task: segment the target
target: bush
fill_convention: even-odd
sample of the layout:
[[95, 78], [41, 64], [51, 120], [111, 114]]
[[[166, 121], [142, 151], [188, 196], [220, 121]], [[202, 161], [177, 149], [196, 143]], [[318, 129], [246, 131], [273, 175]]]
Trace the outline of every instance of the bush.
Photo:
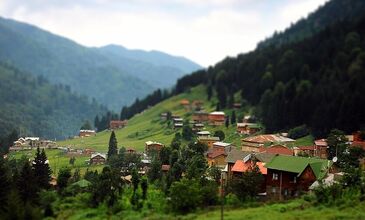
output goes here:
[[235, 206], [239, 206], [241, 203], [239, 199], [235, 194], [231, 193], [229, 193], [229, 194], [225, 196], [225, 203], [228, 205]]
[[201, 199], [200, 190], [200, 186], [199, 182], [193, 179], [194, 180], [185, 179], [185, 178], [178, 182], [174, 182], [171, 186], [170, 191], [171, 204], [170, 202], [173, 211], [181, 213], [186, 213], [194, 210], [200, 205]]
[[306, 125], [303, 125], [299, 126], [289, 130], [288, 135], [289, 138], [296, 139], [306, 136], [309, 134], [309, 130]]

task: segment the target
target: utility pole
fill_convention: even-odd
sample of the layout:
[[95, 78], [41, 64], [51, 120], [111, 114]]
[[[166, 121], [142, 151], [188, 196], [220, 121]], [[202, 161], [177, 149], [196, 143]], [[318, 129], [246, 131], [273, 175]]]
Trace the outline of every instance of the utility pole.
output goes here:
[[223, 216], [224, 210], [224, 194], [223, 179], [223, 172], [221, 172], [221, 220], [225, 219], [224, 218], [224, 214]]

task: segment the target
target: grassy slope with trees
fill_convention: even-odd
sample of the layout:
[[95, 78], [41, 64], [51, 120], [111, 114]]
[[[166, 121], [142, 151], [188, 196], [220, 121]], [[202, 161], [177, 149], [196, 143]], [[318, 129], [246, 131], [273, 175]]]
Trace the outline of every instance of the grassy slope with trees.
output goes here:
[[86, 120], [92, 120], [95, 114], [106, 112], [106, 108], [95, 102], [91, 102], [86, 96], [79, 96], [70, 92], [67, 87], [60, 85], [55, 86], [50, 84], [43, 76], [34, 77], [15, 68], [6, 64], [0, 64], [0, 113], [1, 117], [0, 122], [0, 134], [5, 135], [9, 133], [14, 129], [23, 136], [30, 136], [34, 135], [52, 139], [57, 138], [63, 138], [75, 135], [83, 122]]
[[[174, 114], [181, 116], [186, 119], [191, 118], [191, 112], [184, 109], [184, 107], [180, 106], [180, 100], [185, 99], [185, 98], [191, 101], [196, 100], [200, 100], [204, 101], [204, 109], [209, 112], [215, 110], [216, 106], [216, 99], [214, 98], [209, 102], [205, 93], [206, 88], [203, 86], [199, 86], [177, 96], [174, 96], [158, 104], [131, 118], [128, 122], [128, 126], [124, 128], [115, 131], [118, 142], [118, 146], [131, 147], [140, 151], [144, 150], [145, 142], [151, 140], [161, 142], [169, 146], [176, 132], [172, 129], [172, 124], [169, 126], [167, 122], [161, 122], [160, 117], [160, 113], [170, 111]], [[67, 146], [69, 145], [81, 148], [90, 147], [102, 152], [106, 152], [111, 131], [106, 130], [101, 132], [97, 133], [95, 137], [79, 138], [62, 141], [57, 143], [62, 146]], [[217, 127], [206, 126], [207, 129], [213, 132], [217, 130], [223, 130], [226, 135], [225, 141], [232, 142], [238, 146], [240, 142], [240, 137], [234, 133], [236, 128], [235, 125], [230, 125], [228, 129], [223, 126]], [[242, 117], [242, 112], [239, 114], [237, 110], [238, 117]], [[231, 109], [226, 112], [230, 114]]]

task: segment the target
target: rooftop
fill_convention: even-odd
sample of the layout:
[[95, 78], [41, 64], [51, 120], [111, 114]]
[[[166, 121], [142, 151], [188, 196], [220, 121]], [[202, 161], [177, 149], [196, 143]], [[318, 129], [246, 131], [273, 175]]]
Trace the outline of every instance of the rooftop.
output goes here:
[[241, 140], [247, 142], [264, 143], [270, 142], [273, 143], [278, 143], [291, 142], [295, 142], [295, 140], [279, 135], [270, 134], [266, 134], [264, 135], [260, 135], [256, 136], [248, 137], [244, 139]]
[[265, 165], [268, 169], [271, 169], [285, 171], [295, 173], [297, 173], [299, 177], [306, 168], [307, 166], [311, 167], [317, 179], [324, 177], [328, 169], [328, 167], [332, 165], [331, 161], [315, 158], [300, 157], [296, 156], [276, 155], [270, 162]]
[[199, 139], [197, 140], [202, 141], [206, 140], [209, 141], [219, 141], [220, 140], [219, 137], [204, 137], [202, 136], [197, 138]]
[[211, 112], [210, 115], [223, 115], [224, 117], [225, 113], [221, 111], [214, 111], [216, 112]]
[[216, 142], [212, 144], [215, 146], [224, 147], [232, 146], [231, 145], [231, 143], [220, 142]]

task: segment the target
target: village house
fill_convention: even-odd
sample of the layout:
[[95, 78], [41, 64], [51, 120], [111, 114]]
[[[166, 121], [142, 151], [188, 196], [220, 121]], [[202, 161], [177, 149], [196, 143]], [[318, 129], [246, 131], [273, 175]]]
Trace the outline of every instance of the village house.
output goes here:
[[315, 158], [299, 157], [280, 155], [276, 155], [272, 160], [265, 165], [267, 169], [266, 188], [266, 192], [269, 199], [280, 199], [278, 200], [299, 196], [303, 192], [308, 191], [310, 186], [317, 180], [325, 177], [332, 163], [331, 161], [320, 159]]
[[365, 140], [363, 139], [362, 138], [360, 132], [357, 132], [353, 133], [353, 141], [351, 142], [351, 146], [354, 147], [359, 147], [365, 150]]
[[203, 130], [204, 128], [204, 124], [200, 123], [194, 123], [192, 129], [194, 132], [199, 132]]
[[192, 106], [195, 111], [200, 111], [203, 107], [204, 102], [200, 100], [195, 100], [192, 102]]
[[280, 135], [268, 134], [264, 134], [266, 135], [261, 135], [249, 137], [242, 139], [241, 138], [242, 147], [242, 151], [260, 152], [260, 147], [269, 146], [275, 144], [289, 145], [294, 143], [296, 141], [294, 140]]
[[315, 152], [316, 147], [314, 146], [296, 146], [298, 147], [293, 147], [295, 157], [296, 156], [304, 156], [315, 157], [316, 155], [316, 150]]
[[112, 120], [111, 122], [110, 120], [109, 129], [117, 129], [124, 128], [126, 125], [127, 127], [128, 121], [126, 120]]
[[79, 137], [87, 137], [94, 136], [96, 135], [96, 131], [94, 130], [80, 130], [79, 133]]
[[213, 147], [213, 143], [218, 142], [220, 140], [219, 137], [213, 137], [207, 136], [209, 137], [203, 136], [199, 136], [198, 138], [198, 142], [205, 144], [208, 146], [208, 149], [212, 147]]
[[208, 131], [201, 131], [197, 132], [198, 137], [208, 137], [212, 134]]
[[160, 114], [160, 119], [164, 121], [166, 121], [168, 117], [168, 113], [166, 112], [164, 112]]
[[216, 111], [211, 113], [210, 113], [208, 117], [209, 121], [209, 124], [215, 126], [219, 126], [224, 125], [225, 121], [225, 114], [224, 112]]
[[145, 152], [148, 153], [153, 152], [151, 151], [159, 152], [164, 145], [161, 143], [152, 141], [149, 141], [145, 142]]
[[91, 155], [89, 162], [89, 164], [93, 165], [104, 164], [105, 164], [106, 160], [106, 155], [104, 154], [99, 153], [95, 153]]
[[237, 102], [233, 104], [233, 108], [238, 109], [239, 109], [243, 106], [242, 105], [241, 103], [237, 103]]
[[328, 147], [327, 140], [325, 139], [314, 140], [315, 146], [315, 150], [314, 152], [316, 157], [322, 158], [323, 159], [327, 159], [328, 157]]
[[251, 135], [256, 133], [260, 131], [261, 129], [261, 128], [258, 124], [252, 123], [237, 123], [237, 133], [242, 134]]
[[170, 165], [163, 164], [162, 166], [161, 164], [161, 170], [163, 174], [167, 174], [170, 169]]
[[134, 149], [132, 148], [127, 148], [126, 151], [126, 153], [130, 154], [134, 154], [138, 152]]
[[192, 120], [196, 122], [207, 122], [209, 119], [209, 113], [208, 113], [204, 111], [195, 111], [192, 116]]
[[284, 155], [288, 155], [293, 156], [294, 154], [294, 150], [287, 147], [283, 145], [277, 144], [275, 145], [269, 146], [267, 147], [263, 146], [259, 147], [259, 152], [264, 152], [272, 154]]
[[219, 147], [211, 147], [206, 154], [206, 156], [207, 162], [209, 167], [214, 166], [221, 167], [219, 168], [224, 168], [226, 164], [225, 159], [227, 157], [227, 153], [225, 148]]
[[186, 111], [187, 110], [190, 110], [190, 101], [186, 99], [182, 99], [180, 102], [180, 105], [184, 107]]
[[257, 153], [241, 151], [235, 148], [233, 148], [229, 151], [225, 161], [226, 161], [226, 165], [225, 172], [227, 172], [227, 175], [228, 179], [232, 179], [233, 173], [232, 169], [236, 162], [241, 160], [242, 161], [248, 161], [248, 159], [252, 161], [259, 162], [263, 163], [261, 164], [263, 165], [271, 160], [275, 155], [276, 154], [272, 154], [264, 152]]
[[229, 150], [232, 146], [232, 145], [231, 143], [219, 142], [214, 142], [213, 145], [213, 147], [218, 148], [222, 148], [224, 149], [229, 148]]
[[174, 123], [174, 129], [179, 129], [183, 127], [183, 123]]

